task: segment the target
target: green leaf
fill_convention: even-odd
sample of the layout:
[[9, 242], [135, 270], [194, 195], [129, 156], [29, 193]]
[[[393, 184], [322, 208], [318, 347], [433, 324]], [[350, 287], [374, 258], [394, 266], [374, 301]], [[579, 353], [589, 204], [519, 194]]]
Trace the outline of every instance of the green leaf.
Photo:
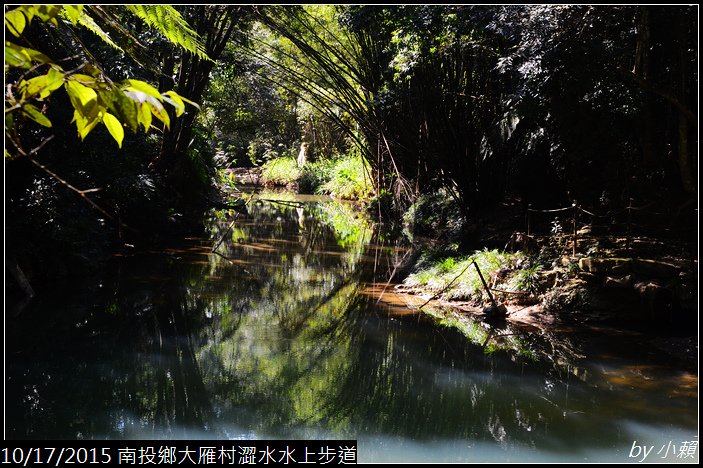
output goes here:
[[47, 75], [40, 75], [42, 76], [35, 77], [29, 80], [23, 80], [19, 83], [18, 87], [24, 99], [30, 98], [37, 94], [44, 88], [47, 86]]
[[159, 102], [153, 103], [155, 102], [148, 101], [147, 103], [151, 109], [152, 114], [158, 119], [163, 122], [166, 128], [170, 128], [170, 118], [167, 112], [163, 106]]
[[[167, 112], [160, 101], [156, 99], [153, 95], [138, 91], [133, 89], [136, 89], [132, 87], [127, 87], [124, 93], [126, 96], [142, 105], [147, 105], [153, 115], [164, 123], [168, 129], [170, 125], [170, 119]], [[140, 122], [144, 122], [144, 117], [140, 117]], [[144, 111], [140, 108], [139, 113]]]
[[148, 131], [151, 125], [152, 119], [152, 115], [150, 106], [146, 103], [140, 103], [138, 109], [139, 123], [143, 125], [145, 132], [149, 132]]
[[[83, 115], [77, 108], [74, 112], [74, 116], [73, 121], [75, 121], [79, 136], [83, 141], [85, 138], [100, 121], [97, 115], [95, 117]], [[97, 110], [97, 106], [95, 106], [96, 114], [98, 114]]]
[[24, 5], [20, 7], [17, 9], [21, 11], [25, 14], [28, 24], [31, 23], [31, 22], [35, 15], [36, 11], [36, 7], [33, 5]]
[[85, 27], [92, 32], [102, 40], [109, 45], [119, 51], [124, 52], [109, 36], [85, 11], [81, 11], [81, 13], [77, 20], [79, 24]]
[[109, 113], [105, 113], [103, 117], [103, 122], [106, 127], [110, 133], [117, 142], [120, 149], [121, 147], [124, 136], [124, 130], [122, 125], [116, 117]]
[[167, 102], [174, 106], [176, 114], [176, 117], [180, 117], [184, 112], [185, 108], [185, 105], [178, 95], [174, 93], [173, 99], [169, 97], [163, 96], [163, 99]]
[[15, 66], [27, 69], [33, 67], [33, 62], [44, 63], [52, 63], [51, 59], [45, 55], [35, 50], [17, 45], [6, 40], [5, 45], [5, 55], [6, 65]]
[[[54, 83], [59, 80], [63, 83], [65, 80], [65, 75], [63, 71], [60, 67], [56, 66], [52, 66], [47, 74], [49, 83]], [[55, 87], [58, 88], [59, 86]]]
[[46, 127], [52, 127], [51, 121], [37, 108], [30, 104], [24, 104], [21, 109], [22, 114], [39, 124]]
[[63, 7], [56, 5], [40, 5], [34, 7], [34, 14], [39, 17], [42, 21], [46, 22], [48, 21], [53, 23], [56, 27], [56, 16], [62, 11]]
[[[66, 82], [66, 89], [74, 108], [79, 109], [79, 108], [86, 109], [92, 105], [97, 104], [97, 95], [94, 90], [76, 81], [69, 78]], [[87, 114], [87, 111], [82, 113]]]
[[83, 5], [64, 5], [63, 15], [75, 26], [79, 20], [83, 9]]
[[126, 82], [129, 86], [125, 89], [132, 91], [139, 91], [148, 95], [152, 96], [156, 98], [160, 101], [162, 101], [162, 95], [153, 87], [147, 83], [139, 80], [128, 79]]
[[171, 93], [175, 94], [177, 96], [183, 101], [197, 108], [197, 109], [201, 109], [200, 108], [199, 104], [184, 97], [180, 95], [179, 95], [173, 91], [167, 91], [165, 94], [171, 95]]
[[64, 82], [64, 75], [60, 72], [52, 68], [51, 68], [47, 74], [32, 78], [32, 79], [20, 82], [18, 86], [24, 99], [28, 99], [38, 94], [38, 99], [43, 99], [47, 97], [55, 90], [62, 86]]
[[23, 12], [18, 8], [5, 13], [5, 24], [7, 28], [14, 36], [19, 37], [22, 33], [27, 23], [26, 18]]
[[6, 41], [5, 46], [5, 69], [7, 72], [8, 66], [17, 67], [27, 69], [31, 68], [32, 62], [23, 54], [19, 51], [12, 47], [11, 46], [15, 44], [12, 44]]
[[138, 109], [139, 103], [131, 99], [120, 89], [114, 89], [108, 92], [101, 93], [102, 100], [107, 104], [108, 109], [112, 111], [132, 132], [137, 132], [140, 119], [138, 113]]
[[79, 136], [83, 140], [88, 134], [100, 121], [99, 115], [101, 110], [106, 111], [98, 105], [97, 95], [95, 91], [75, 81], [68, 80], [65, 85], [70, 101], [75, 109], [73, 122], [75, 121]]
[[96, 82], [96, 78], [88, 75], [75, 73], [71, 75], [71, 79], [85, 85], [90, 85], [95, 83]]
[[206, 60], [213, 61], [208, 56], [202, 40], [198, 34], [194, 31], [177, 10], [169, 5], [126, 5], [126, 8], [138, 17], [145, 23], [161, 32], [166, 39], [175, 44], [179, 45], [192, 54]]

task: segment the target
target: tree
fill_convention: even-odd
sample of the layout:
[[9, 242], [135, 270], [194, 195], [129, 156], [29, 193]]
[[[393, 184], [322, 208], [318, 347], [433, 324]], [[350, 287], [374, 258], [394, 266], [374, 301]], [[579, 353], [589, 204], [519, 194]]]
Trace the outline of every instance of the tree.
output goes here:
[[[45, 54], [29, 47], [6, 41], [5, 50], [5, 75], [17, 75], [16, 70], [25, 70], [14, 79], [10, 79], [6, 88], [5, 110], [6, 118], [6, 136], [20, 155], [26, 156], [33, 151], [25, 151], [15, 122], [16, 118], [28, 119], [49, 129], [53, 124], [45, 114], [52, 94], [62, 87], [66, 91], [74, 110], [73, 118], [80, 138], [84, 139], [99, 123], [103, 123], [120, 148], [124, 137], [123, 125], [135, 132], [141, 127], [148, 132], [152, 125], [152, 117], [160, 120], [166, 129], [170, 126], [170, 117], [163, 103], [172, 105], [178, 117], [185, 112], [185, 103], [196, 104], [171, 90], [161, 93], [144, 81], [132, 79], [115, 82], [101, 70], [98, 64], [85, 57], [76, 66], [74, 60], [66, 60], [73, 67], [67, 70]], [[120, 49], [96, 23], [83, 6], [25, 5], [6, 12], [5, 23], [9, 32], [19, 39], [35, 17], [49, 27], [69, 29], [68, 24], [73, 26], [84, 25], [114, 47]], [[146, 23], [162, 31], [168, 39], [191, 48], [195, 54], [205, 55], [197, 39], [184, 21], [159, 21], [165, 18], [181, 18], [171, 7], [160, 6], [151, 12], [140, 6], [127, 6], [130, 10]], [[97, 6], [88, 8], [115, 23], [105, 10]], [[161, 16], [155, 15], [155, 11], [161, 12]]]
[[[5, 58], [6, 97], [5, 102], [6, 168], [8, 182], [5, 187], [7, 220], [6, 235], [14, 257], [7, 259], [12, 271], [22, 273], [17, 263], [41, 265], [49, 270], [58, 265], [63, 266], [77, 254], [86, 258], [82, 250], [106, 244], [110, 234], [124, 243], [123, 232], [128, 229], [126, 207], [152, 198], [154, 182], [147, 174], [134, 171], [138, 165], [130, 153], [100, 166], [96, 157], [80, 159], [91, 150], [90, 145], [74, 146], [75, 134], [82, 141], [102, 123], [108, 134], [120, 147], [126, 144], [124, 126], [137, 133], [140, 129], [155, 135], [168, 129], [175, 116], [184, 114], [187, 104], [196, 105], [173, 91], [160, 92], [146, 81], [135, 77], [133, 71], [150, 67], [148, 48], [141, 44], [145, 35], [135, 30], [140, 27], [199, 56], [205, 56], [200, 40], [175, 9], [164, 5], [146, 7], [138, 5], [121, 6], [23, 5], [5, 8], [6, 37]], [[98, 217], [73, 195], [64, 196], [67, 187], [99, 212]], [[154, 213], [151, 207], [140, 204], [141, 213]], [[104, 224], [105, 218], [114, 221], [112, 233]], [[75, 124], [75, 130], [66, 132], [68, 120]], [[102, 54], [101, 48], [109, 49], [110, 54]], [[91, 184], [95, 180], [102, 181], [98, 186]]]
[[[242, 6], [228, 5], [192, 5], [182, 7], [183, 14], [193, 26], [196, 33], [203, 38], [205, 52], [207, 57], [188, 51], [178, 54], [173, 50], [166, 50], [162, 57], [162, 79], [159, 85], [161, 93], [167, 93], [175, 89], [178, 94], [192, 101], [200, 101], [209, 81], [210, 73], [237, 28], [245, 24], [247, 8]], [[182, 200], [197, 189], [192, 176], [193, 172], [192, 162], [188, 154], [188, 149], [192, 141], [195, 114], [187, 114], [184, 118], [175, 123], [169, 132], [165, 134], [159, 154], [153, 165], [157, 170], [166, 174], [175, 195]]]

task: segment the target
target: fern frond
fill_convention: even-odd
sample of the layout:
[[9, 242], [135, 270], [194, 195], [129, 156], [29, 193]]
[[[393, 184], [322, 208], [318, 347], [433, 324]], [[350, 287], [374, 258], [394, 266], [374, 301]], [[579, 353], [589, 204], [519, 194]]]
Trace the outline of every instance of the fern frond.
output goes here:
[[123, 52], [123, 49], [115, 43], [103, 29], [96, 23], [92, 17], [87, 14], [83, 9], [77, 17], [77, 22], [81, 25], [85, 27], [109, 45], [119, 51]]
[[156, 29], [163, 34], [163, 36], [171, 42], [182, 47], [187, 51], [197, 56], [206, 60], [211, 60], [208, 56], [202, 41], [198, 34], [194, 31], [180, 13], [171, 6], [167, 5], [126, 5], [126, 8], [147, 24], [147, 25]]

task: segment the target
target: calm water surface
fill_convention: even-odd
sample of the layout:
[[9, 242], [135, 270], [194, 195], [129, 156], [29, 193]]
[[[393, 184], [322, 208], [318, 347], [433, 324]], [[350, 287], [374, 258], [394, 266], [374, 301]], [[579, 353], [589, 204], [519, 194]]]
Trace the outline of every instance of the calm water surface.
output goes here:
[[[663, 446], [698, 440], [697, 374], [673, 367], [639, 335], [633, 334], [556, 332], [513, 330], [517, 345], [489, 355], [457, 331], [423, 321], [387, 298], [378, 305], [369, 285], [385, 282], [405, 250], [378, 238], [373, 225], [347, 205], [326, 200], [290, 198], [281, 202], [251, 201], [248, 215], [239, 215], [228, 231], [236, 211], [209, 212], [206, 234], [167, 250], [117, 256], [105, 274], [60, 285], [32, 301], [18, 318], [6, 319], [6, 437], [10, 439], [274, 439], [357, 438], [359, 462], [514, 461], [627, 461], [634, 442], [656, 447], [646, 461], [678, 461], [673, 454], [661, 460]], [[225, 238], [214, 254], [209, 251], [224, 234]]]

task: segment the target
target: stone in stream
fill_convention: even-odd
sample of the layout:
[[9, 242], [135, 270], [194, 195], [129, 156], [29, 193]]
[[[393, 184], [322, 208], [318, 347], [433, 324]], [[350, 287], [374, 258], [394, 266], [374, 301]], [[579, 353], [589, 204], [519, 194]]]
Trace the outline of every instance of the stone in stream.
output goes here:
[[500, 305], [494, 306], [493, 305], [487, 306], [482, 309], [483, 314], [487, 320], [497, 320], [504, 319], [507, 315], [507, 307], [501, 303]]

